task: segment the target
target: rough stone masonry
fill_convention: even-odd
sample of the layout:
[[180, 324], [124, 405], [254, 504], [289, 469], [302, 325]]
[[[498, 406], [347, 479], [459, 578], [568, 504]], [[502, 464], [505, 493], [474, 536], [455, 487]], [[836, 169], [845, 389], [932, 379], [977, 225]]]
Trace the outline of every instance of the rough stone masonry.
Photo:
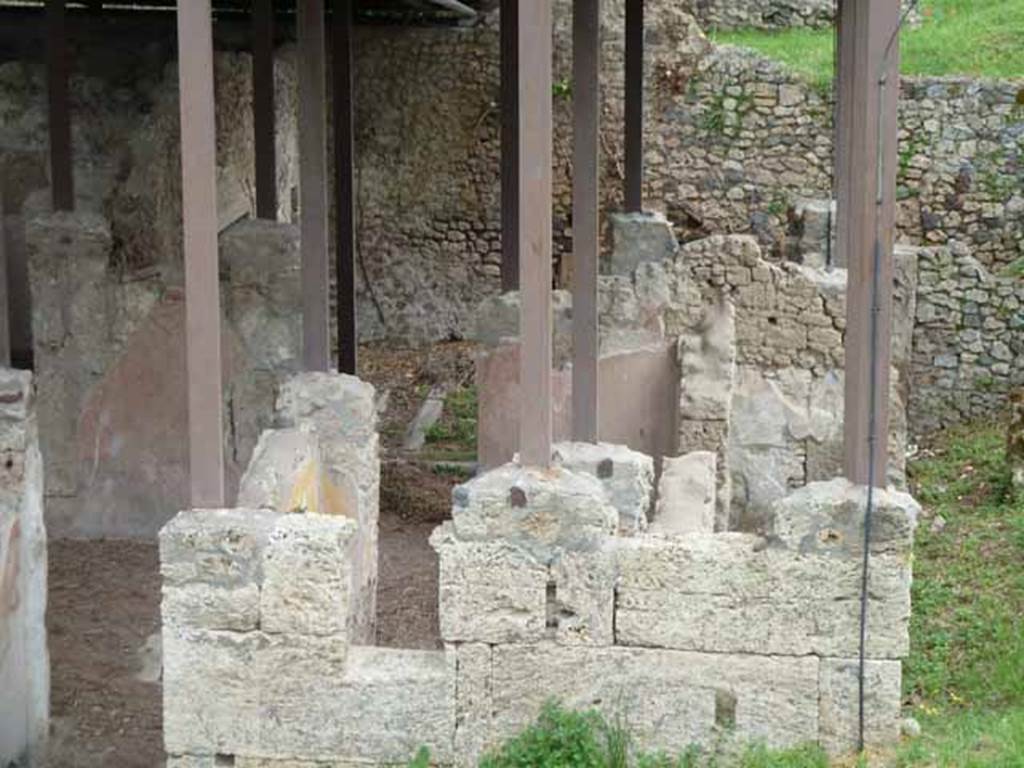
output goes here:
[[[261, 509], [182, 511], [161, 533], [164, 653], [164, 733], [170, 768], [403, 765], [424, 745], [438, 765], [467, 766], [531, 721], [550, 697], [572, 707], [596, 707], [626, 720], [642, 749], [678, 753], [690, 747], [756, 742], [778, 747], [816, 741], [835, 754], [852, 749], [856, 743], [861, 537], [864, 491], [841, 480], [813, 483], [776, 502], [766, 535], [713, 531], [714, 472], [692, 473], [688, 483], [663, 481], [653, 521], [655, 489], [651, 457], [618, 446], [562, 443], [551, 468], [539, 470], [508, 462], [454, 489], [452, 519], [437, 528], [430, 539], [440, 558], [439, 603], [443, 651], [415, 651], [364, 646], [351, 630], [359, 530], [377, 521], [283, 505]], [[883, 744], [899, 737], [901, 660], [908, 651], [912, 537], [919, 506], [906, 493], [878, 492], [868, 608], [867, 743]], [[276, 449], [258, 450], [248, 477], [269, 498], [294, 498], [317, 454], [313, 433], [280, 433]], [[350, 378], [322, 376], [315, 382], [294, 379], [288, 385], [299, 402], [308, 386], [348, 391], [365, 386]], [[661, 517], [682, 523], [683, 532], [657, 534]], [[349, 463], [354, 479], [373, 468]], [[355, 419], [357, 434], [368, 425]]]

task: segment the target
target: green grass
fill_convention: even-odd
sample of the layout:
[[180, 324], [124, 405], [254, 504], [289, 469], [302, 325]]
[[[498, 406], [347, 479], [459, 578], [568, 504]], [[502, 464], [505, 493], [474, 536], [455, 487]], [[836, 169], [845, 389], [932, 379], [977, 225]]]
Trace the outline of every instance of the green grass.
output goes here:
[[923, 724], [923, 736], [900, 750], [895, 766], [1024, 766], [1024, 499], [1013, 499], [1005, 457], [1004, 425], [985, 425], [951, 431], [924, 457], [911, 463], [910, 472], [915, 494], [927, 510], [916, 535], [911, 654], [904, 667], [905, 694], [912, 714]]
[[[902, 73], [909, 75], [968, 75], [1007, 78], [1024, 76], [1024, 0], [930, 0], [921, 4], [923, 21], [919, 27], [906, 29], [901, 33], [900, 50]], [[793, 29], [777, 32], [754, 30], [711, 32], [714, 41], [753, 49], [781, 62], [820, 86], [832, 81], [834, 61], [834, 37], [832, 29], [816, 30]]]
[[441, 418], [427, 430], [425, 437], [426, 447], [423, 456], [441, 460], [475, 460], [477, 448], [477, 412], [478, 404], [476, 388], [471, 386], [455, 389], [446, 396]]

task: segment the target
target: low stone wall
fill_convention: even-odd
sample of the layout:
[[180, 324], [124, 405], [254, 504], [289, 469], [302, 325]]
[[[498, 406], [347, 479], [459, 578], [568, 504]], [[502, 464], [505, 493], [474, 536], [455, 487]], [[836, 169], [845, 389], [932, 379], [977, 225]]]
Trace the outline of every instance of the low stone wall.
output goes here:
[[39, 449], [32, 378], [28, 372], [0, 369], [0, 454], [4, 458], [0, 470], [0, 693], [0, 765], [35, 765], [40, 758], [48, 732], [50, 675], [45, 622], [47, 599], [47, 535], [43, 517], [43, 464]]
[[963, 244], [953, 243], [948, 246], [922, 249], [919, 259], [918, 296], [913, 344], [914, 360], [909, 418], [916, 430], [929, 431], [954, 425], [967, 420], [988, 417], [1004, 408], [1009, 394], [1024, 384], [1024, 280], [1014, 272], [988, 270]]
[[[780, 29], [799, 27], [819, 28], [833, 26], [836, 0], [687, 0], [689, 9], [699, 20], [704, 29], [739, 29], [743, 28]], [[904, 11], [914, 4], [914, 0], [901, 0]], [[912, 13], [912, 20], [918, 19], [918, 13]]]
[[[452, 521], [436, 529], [431, 540], [440, 557], [439, 607], [444, 650], [433, 652], [378, 649], [354, 644], [345, 629], [354, 521], [314, 513], [286, 514], [242, 509], [183, 512], [161, 533], [161, 566], [164, 577], [164, 734], [171, 768], [212, 768], [226, 760], [244, 768], [280, 768], [300, 762], [403, 765], [424, 745], [438, 765], [475, 765], [478, 757], [524, 727], [552, 696], [572, 707], [596, 707], [627, 720], [641, 749], [679, 753], [691, 746], [754, 742], [780, 747], [815, 741], [834, 753], [856, 746], [860, 568], [863, 550], [858, 526], [865, 493], [841, 480], [814, 484], [782, 500], [773, 510], [771, 546], [761, 536], [700, 531], [675, 536], [642, 534], [646, 524], [622, 526], [653, 507], [652, 459], [617, 446], [562, 444], [555, 468], [542, 471], [507, 464], [454, 489]], [[901, 662], [908, 649], [912, 536], [918, 508], [910, 496], [890, 491], [878, 493], [868, 620], [866, 696], [868, 744], [881, 745], [899, 737]], [[700, 513], [664, 486], [660, 507]], [[714, 496], [713, 476], [702, 491]]]

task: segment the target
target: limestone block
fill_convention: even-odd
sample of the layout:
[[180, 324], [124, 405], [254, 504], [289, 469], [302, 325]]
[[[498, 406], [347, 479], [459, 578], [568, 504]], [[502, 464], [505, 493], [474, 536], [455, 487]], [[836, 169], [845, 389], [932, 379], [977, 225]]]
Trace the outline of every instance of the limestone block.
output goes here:
[[334, 516], [307, 514], [292, 514], [279, 517], [268, 539], [262, 560], [262, 588], [260, 594], [260, 610], [261, 628], [264, 632], [325, 635], [343, 635], [349, 618], [351, 567], [350, 544], [357, 528], [354, 521]]
[[648, 514], [651, 506], [654, 477], [654, 463], [651, 457], [622, 445], [603, 443], [567, 442], [556, 444], [553, 449], [554, 460], [570, 471], [590, 475], [598, 479], [607, 492], [607, 498], [618, 512], [618, 528], [621, 533], [629, 535], [643, 531], [647, 526]]
[[712, 451], [697, 451], [678, 457], [667, 457], [663, 459], [661, 476], [659, 480], [657, 510], [650, 529], [652, 533], [673, 534], [712, 533], [715, 529], [717, 469], [717, 455]]
[[454, 489], [452, 514], [455, 535], [462, 541], [502, 541], [518, 545], [545, 563], [557, 549], [591, 551], [599, 547], [606, 537], [613, 534], [618, 524], [618, 512], [607, 499], [606, 490], [596, 478], [558, 466], [547, 469], [522, 467], [514, 462], [485, 473]]
[[492, 645], [465, 642], [447, 652], [456, 654], [455, 721], [454, 748], [460, 765], [475, 767], [490, 741], [490, 721], [493, 708], [491, 692]]
[[165, 586], [180, 586], [197, 583], [228, 589], [259, 583], [262, 555], [278, 515], [268, 510], [195, 510], [182, 512], [165, 525], [160, 534], [160, 551], [161, 573]]
[[282, 384], [277, 403], [276, 418], [280, 427], [313, 427], [319, 438], [322, 473], [322, 512], [353, 518], [358, 524], [351, 557], [352, 588], [351, 593], [350, 630], [352, 642], [372, 642], [376, 609], [377, 559], [377, 534], [379, 510], [380, 462], [375, 393], [371, 385], [349, 375], [312, 372], [295, 374]]
[[517, 733], [536, 717], [544, 703], [553, 698], [572, 708], [600, 708], [610, 717], [624, 718], [635, 731], [638, 749], [680, 754], [692, 743], [708, 745], [715, 740], [716, 724], [733, 723], [735, 738], [778, 746], [793, 745], [818, 738], [818, 658], [809, 657], [744, 656], [616, 647], [599, 648], [542, 643], [524, 646], [498, 646], [493, 649], [492, 672], [492, 745]]
[[[858, 747], [858, 684], [859, 663], [857, 658], [822, 658], [820, 664], [820, 682], [819, 715], [820, 743], [830, 754], [853, 753]], [[898, 741], [900, 734], [901, 700], [901, 662], [892, 660], [869, 660], [865, 664], [865, 743], [868, 747], [889, 745]]]
[[544, 636], [546, 624], [546, 592], [549, 580], [548, 567], [520, 547], [499, 541], [461, 541], [455, 538], [452, 525], [446, 522], [431, 535], [431, 544], [439, 554], [439, 607], [441, 635], [446, 642], [480, 642], [493, 643], [534, 641]]
[[563, 552], [553, 561], [547, 603], [547, 625], [553, 629], [556, 642], [569, 645], [610, 645], [614, 643], [614, 612], [617, 571], [616, 550], [609, 544], [594, 552]]
[[679, 249], [672, 225], [661, 213], [611, 213], [609, 217], [612, 233], [613, 247], [602, 266], [605, 273], [628, 275], [639, 265], [645, 262], [656, 262], [673, 258]]
[[238, 505], [242, 507], [271, 509], [281, 512], [325, 512], [321, 489], [321, 472], [319, 442], [314, 428], [309, 425], [303, 427], [265, 431], [261, 434], [252, 458], [240, 482]]
[[[828, 481], [811, 483], [777, 502], [773, 509], [772, 534], [793, 551], [804, 553], [834, 554], [851, 558], [860, 557], [863, 552], [863, 530], [867, 491], [866, 487], [854, 485], [843, 477]], [[912, 550], [914, 529], [921, 510], [920, 505], [908, 494], [890, 489], [876, 489], [874, 493], [870, 550], [873, 555], [885, 554], [898, 555], [908, 561]]]
[[188, 627], [216, 630], [244, 631], [257, 629], [260, 619], [260, 589], [257, 583], [244, 584], [233, 587], [221, 587], [206, 583], [164, 584], [161, 611], [165, 622]]
[[[753, 535], [727, 533], [669, 538], [622, 539], [619, 543], [619, 580], [616, 609], [616, 641], [621, 644], [723, 653], [851, 655], [859, 652], [861, 559], [840, 553], [799, 553], [772, 546]], [[909, 651], [910, 566], [903, 556], [882, 554], [872, 558], [869, 581], [868, 623], [870, 627], [867, 652], [870, 658], [901, 658]]]
[[735, 311], [731, 302], [720, 301], [707, 309], [701, 322], [694, 332], [681, 335], [679, 341], [680, 373], [680, 416], [689, 420], [723, 420], [729, 417], [731, 396], [736, 376], [736, 348]]

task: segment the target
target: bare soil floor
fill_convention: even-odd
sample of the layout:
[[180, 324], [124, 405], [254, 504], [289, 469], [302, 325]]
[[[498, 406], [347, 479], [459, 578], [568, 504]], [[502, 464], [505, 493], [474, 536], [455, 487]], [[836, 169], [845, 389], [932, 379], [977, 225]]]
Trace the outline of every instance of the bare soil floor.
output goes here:
[[[51, 661], [52, 737], [45, 768], [150, 768], [163, 765], [159, 632], [160, 582], [157, 543], [131, 540], [56, 540], [49, 543], [49, 595], [48, 626]], [[440, 648], [437, 606], [437, 559], [427, 540], [432, 530], [450, 515], [451, 489], [460, 478], [437, 471], [400, 451], [406, 426], [415, 416], [426, 391], [433, 385], [460, 386], [471, 378], [471, 347], [457, 343], [418, 349], [390, 349], [385, 345], [362, 348], [361, 374], [388, 395], [381, 426], [383, 440], [377, 621], [378, 645], [420, 649]]]

